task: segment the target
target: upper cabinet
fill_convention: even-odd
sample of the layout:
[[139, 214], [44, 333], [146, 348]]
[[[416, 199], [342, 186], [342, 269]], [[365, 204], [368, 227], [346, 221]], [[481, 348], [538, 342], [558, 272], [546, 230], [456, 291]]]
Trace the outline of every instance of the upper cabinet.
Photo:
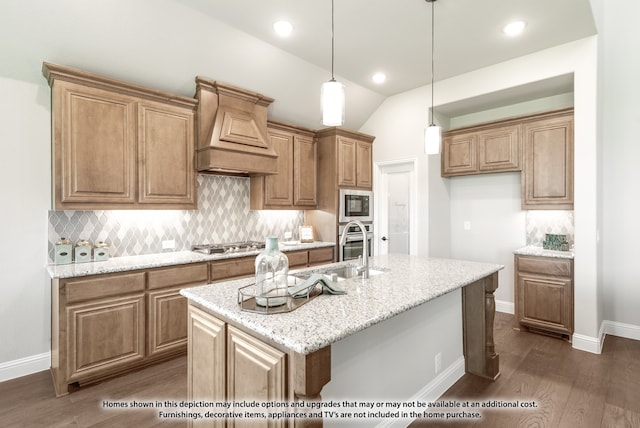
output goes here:
[[526, 210], [531, 209], [573, 209], [573, 164], [574, 160], [573, 123], [573, 108], [554, 111], [511, 119], [448, 131], [443, 136], [443, 151], [441, 159], [441, 173], [443, 177], [512, 171], [522, 171], [522, 208]]
[[268, 122], [268, 136], [271, 145], [277, 154], [277, 174], [262, 176], [252, 176], [250, 181], [251, 189], [250, 205], [251, 209], [315, 209], [317, 204], [317, 148], [314, 131], [301, 128], [286, 124], [273, 121]]
[[[347, 188], [357, 188], [371, 190], [373, 185], [372, 178], [372, 144], [375, 137], [368, 135], [339, 128], [333, 127], [316, 132], [321, 150], [320, 162], [322, 174], [333, 175], [325, 180], [332, 189], [332, 191], [342, 187]], [[337, 177], [337, 181], [333, 181], [333, 177]], [[327, 171], [334, 171], [334, 175]]]
[[461, 175], [514, 171], [521, 171], [521, 154], [520, 125], [516, 124], [503, 126], [499, 125], [466, 128], [445, 133], [443, 137], [442, 176], [447, 177]]
[[43, 71], [52, 89], [53, 198], [55, 210], [131, 209], [197, 209], [194, 160], [194, 121], [196, 100], [165, 93], [85, 72], [44, 62]]
[[372, 189], [372, 161], [371, 142], [341, 136], [337, 136], [338, 152], [338, 185], [341, 187], [354, 187], [368, 189]]
[[524, 168], [522, 180], [522, 209], [573, 209], [573, 175], [574, 152], [573, 129], [573, 110], [560, 112], [533, 120], [523, 124], [524, 152]]

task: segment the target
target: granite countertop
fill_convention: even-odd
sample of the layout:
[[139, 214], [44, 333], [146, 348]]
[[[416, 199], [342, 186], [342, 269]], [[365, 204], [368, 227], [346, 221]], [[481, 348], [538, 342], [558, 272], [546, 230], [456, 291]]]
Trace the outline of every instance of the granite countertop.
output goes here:
[[[237, 288], [253, 283], [253, 278], [243, 279], [180, 290], [181, 294], [215, 315], [252, 331], [298, 353], [309, 354], [339, 340], [489, 275], [502, 269], [503, 265], [393, 254], [370, 258], [370, 267], [388, 271], [368, 279], [354, 278], [339, 282], [346, 291], [347, 295], [320, 295], [310, 302], [289, 313], [267, 315], [241, 311], [237, 304]], [[331, 264], [337, 266], [353, 264], [352, 261]], [[300, 271], [313, 272], [319, 268], [308, 268]]]
[[543, 249], [541, 246], [536, 246], [530, 245], [518, 249], [514, 251], [514, 254], [519, 255], [539, 256], [546, 257], [555, 258], [574, 259], [574, 254], [573, 250], [569, 251], [560, 251]]
[[[51, 278], [66, 278], [119, 272], [176, 265], [227, 259], [250, 256], [259, 254], [260, 250], [237, 253], [212, 254], [210, 255], [189, 251], [170, 252], [135, 256], [113, 257], [106, 261], [61, 265], [48, 264], [46, 268]], [[283, 252], [296, 251], [335, 246], [335, 243], [317, 241], [312, 243], [297, 243], [292, 245], [280, 243], [280, 248]]]

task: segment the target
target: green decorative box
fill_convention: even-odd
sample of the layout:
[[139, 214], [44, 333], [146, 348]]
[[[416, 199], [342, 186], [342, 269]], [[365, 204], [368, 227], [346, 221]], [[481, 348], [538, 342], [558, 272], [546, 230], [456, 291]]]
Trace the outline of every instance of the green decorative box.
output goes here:
[[553, 250], [560, 251], [569, 251], [569, 244], [566, 235], [562, 234], [545, 234], [545, 240], [543, 243], [543, 249]]

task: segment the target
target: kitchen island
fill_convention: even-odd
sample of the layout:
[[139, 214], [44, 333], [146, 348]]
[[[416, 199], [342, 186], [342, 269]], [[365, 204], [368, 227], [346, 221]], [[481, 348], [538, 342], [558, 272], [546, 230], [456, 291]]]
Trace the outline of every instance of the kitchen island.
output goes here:
[[[442, 348], [443, 376], [464, 356], [463, 365], [466, 372], [493, 379], [500, 374], [493, 342], [494, 292], [497, 288], [497, 274], [502, 265], [400, 255], [384, 255], [370, 258], [370, 267], [381, 272], [367, 279], [351, 278], [340, 282], [347, 295], [321, 295], [292, 312], [267, 315], [242, 311], [238, 304], [238, 288], [252, 283], [251, 278], [181, 290], [181, 294], [189, 299], [189, 399], [216, 402], [236, 402], [247, 399], [262, 402], [287, 402], [320, 400], [321, 391], [325, 401], [376, 399], [369, 391], [357, 391], [357, 384], [386, 383], [385, 379], [400, 379], [423, 366], [433, 367], [433, 360], [423, 354]], [[406, 400], [419, 396], [427, 397], [434, 392], [411, 386], [412, 392], [382, 384], [388, 392], [376, 398]], [[379, 362], [375, 357], [379, 353], [391, 359], [374, 373], [369, 373]], [[317, 425], [318, 419], [299, 419], [295, 425]], [[449, 373], [444, 386], [458, 379]], [[427, 376], [422, 385], [427, 388], [434, 383]], [[374, 341], [375, 345], [363, 350], [362, 345]], [[287, 419], [277, 419], [277, 424], [287, 424]], [[308, 268], [303, 272], [314, 272], [319, 268]], [[350, 262], [332, 264], [337, 268]], [[413, 367], [405, 366], [405, 361], [412, 361]], [[354, 387], [352, 392], [343, 390]]]

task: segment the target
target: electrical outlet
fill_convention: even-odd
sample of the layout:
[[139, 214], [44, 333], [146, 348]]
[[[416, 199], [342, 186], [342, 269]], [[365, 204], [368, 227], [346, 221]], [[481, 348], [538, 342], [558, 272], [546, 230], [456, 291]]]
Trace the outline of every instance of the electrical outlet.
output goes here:
[[162, 250], [165, 251], [171, 251], [175, 249], [175, 240], [165, 240], [163, 241], [162, 242]]
[[436, 374], [440, 372], [441, 368], [441, 353], [437, 353], [435, 356], [435, 372]]
[[469, 221], [464, 221], [463, 228], [464, 226], [464, 230], [468, 231], [471, 230], [471, 222]]

